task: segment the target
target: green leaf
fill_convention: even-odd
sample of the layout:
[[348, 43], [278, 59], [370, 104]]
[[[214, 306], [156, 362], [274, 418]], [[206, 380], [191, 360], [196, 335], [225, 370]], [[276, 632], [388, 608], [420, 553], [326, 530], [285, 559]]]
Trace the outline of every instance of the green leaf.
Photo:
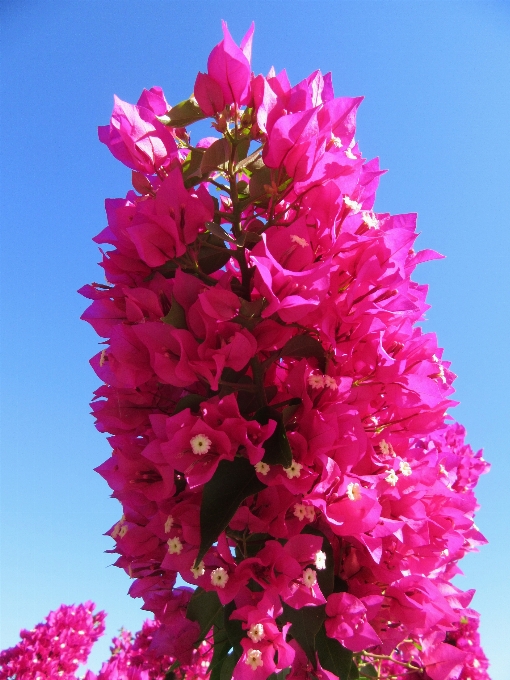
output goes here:
[[242, 627], [242, 624], [240, 620], [230, 619], [230, 616], [236, 608], [235, 602], [233, 600], [224, 607], [224, 624], [227, 635], [231, 645], [237, 653], [242, 654], [242, 648], [240, 644], [241, 640], [246, 634]]
[[351, 663], [351, 665], [348, 676], [349, 680], [358, 680], [360, 676], [360, 674], [357, 666], [354, 660], [354, 658]]
[[249, 188], [250, 198], [253, 199], [268, 195], [267, 194], [266, 186], [271, 186], [271, 170], [264, 165], [263, 166], [253, 171], [250, 179]]
[[321, 370], [325, 371], [325, 351], [321, 343], [317, 340], [308, 335], [296, 335], [285, 344], [281, 351], [281, 356], [289, 356], [297, 358], [303, 358], [314, 357], [318, 359]]
[[216, 170], [224, 169], [230, 157], [231, 149], [229, 142], [224, 138], [220, 138], [211, 144], [211, 146], [207, 148], [203, 156], [200, 167], [201, 173], [202, 175], [206, 175]]
[[250, 496], [263, 490], [266, 486], [258, 479], [254, 468], [246, 458], [236, 457], [234, 461], [222, 460], [213, 476], [204, 486], [202, 503], [200, 513], [201, 544], [195, 564], [198, 565], [208, 550], [218, 538], [221, 532], [225, 530], [228, 524], [243, 501]]
[[[238, 162], [235, 170], [238, 172], [244, 168], [246, 168], [252, 164], [260, 158], [262, 152], [260, 148], [251, 154]], [[263, 163], [258, 167], [264, 167]]]
[[[222, 268], [227, 263], [231, 256], [232, 251], [226, 248], [223, 240], [212, 234], [208, 233], [199, 235], [200, 247], [198, 255], [198, 262], [201, 270], [208, 275]], [[215, 246], [214, 248], [210, 246]]]
[[323, 624], [325, 617], [325, 605], [317, 606], [305, 606], [299, 609], [295, 609], [283, 603], [283, 619], [292, 623], [290, 633], [302, 648], [306, 654], [314, 669], [317, 667], [316, 658], [316, 637]]
[[188, 394], [181, 398], [177, 403], [174, 409], [173, 415], [174, 415], [188, 408], [194, 413], [198, 412], [199, 405], [207, 398], [201, 395], [193, 394]]
[[182, 167], [184, 181], [193, 177], [200, 178], [200, 169], [201, 163], [206, 149], [193, 148], [188, 155], [185, 160]]
[[235, 653], [230, 654], [225, 658], [221, 667], [220, 676], [220, 680], [231, 680], [233, 673], [235, 667], [241, 655]]
[[213, 656], [208, 670], [209, 674], [209, 680], [220, 680], [222, 665], [231, 648], [231, 644], [227, 636], [225, 629], [217, 629], [215, 626], [214, 633], [214, 639]]
[[184, 127], [202, 119], [206, 118], [206, 116], [199, 107], [193, 96], [188, 99], [184, 100], [171, 108], [164, 116], [158, 117], [159, 120], [169, 127]]
[[338, 641], [327, 636], [323, 625], [318, 632], [316, 638], [317, 651], [319, 660], [322, 667], [338, 676], [340, 680], [349, 680], [352, 662], [353, 653], [341, 645]]
[[322, 537], [323, 541], [322, 546], [322, 550], [326, 555], [326, 568], [321, 570], [316, 569], [317, 580], [322, 593], [326, 598], [334, 592], [334, 581], [335, 577], [334, 572], [334, 558], [333, 549], [329, 541], [323, 533], [312, 525], [307, 525], [302, 532], [304, 534], [309, 534]]
[[160, 319], [165, 323], [171, 325], [178, 329], [187, 329], [187, 325], [185, 311], [183, 307], [176, 301], [173, 295], [172, 296], [171, 307], [168, 313]]
[[200, 626], [200, 636], [196, 643], [197, 644], [205, 638], [214, 624], [221, 626], [223, 622], [223, 607], [215, 591], [205, 592], [201, 587], [197, 587], [191, 598], [187, 608], [186, 616], [189, 620], [198, 622]]
[[365, 678], [379, 678], [378, 673], [376, 668], [371, 664], [364, 664], [359, 667], [360, 677]]
[[208, 231], [223, 240], [229, 241], [235, 243], [235, 238], [221, 227], [220, 225], [213, 222], [206, 222], [206, 227]]
[[164, 680], [175, 680], [175, 670], [179, 669], [180, 663], [179, 661], [174, 661], [168, 671], [166, 672]]
[[254, 419], [262, 425], [268, 424], [269, 420], [275, 420], [277, 424], [274, 432], [269, 439], [266, 440], [263, 445], [265, 452], [263, 460], [267, 464], [272, 465], [279, 464], [286, 468], [290, 467], [292, 463], [292, 453], [286, 432], [281, 413], [275, 409], [269, 406], [264, 406], [255, 413]]
[[285, 679], [290, 672], [291, 668], [290, 667], [285, 669], [284, 669], [276, 673], [271, 674], [268, 678], [268, 680], [285, 680]]

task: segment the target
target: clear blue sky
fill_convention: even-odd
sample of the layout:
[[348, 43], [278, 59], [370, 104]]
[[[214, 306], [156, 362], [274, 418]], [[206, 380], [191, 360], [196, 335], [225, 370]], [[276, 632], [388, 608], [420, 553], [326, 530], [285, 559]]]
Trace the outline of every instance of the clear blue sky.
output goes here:
[[[86, 304], [75, 292], [82, 284], [101, 279], [97, 248], [90, 239], [104, 227], [103, 199], [125, 195], [131, 176], [97, 140], [96, 125], [108, 123], [114, 93], [133, 103], [143, 88], [161, 84], [172, 104], [190, 95], [197, 70], [204, 70], [209, 50], [221, 39], [220, 20], [225, 18], [238, 41], [253, 18], [256, 23], [253, 66], [256, 73], [286, 67], [293, 83], [317, 69], [332, 71], [337, 95], [366, 95], [358, 117], [358, 140], [366, 158], [378, 155], [389, 173], [383, 177], [375, 209], [394, 213], [419, 211], [420, 247], [440, 250], [448, 259], [421, 266], [418, 280], [430, 283], [428, 330], [436, 331], [458, 376], [456, 418], [466, 425], [472, 446], [483, 447], [494, 471], [479, 484], [479, 525], [492, 543], [465, 561], [462, 587], [478, 589], [474, 604], [482, 613], [483, 642], [492, 664], [492, 680], [508, 680], [510, 591], [509, 390], [509, 220], [510, 4], [501, 1], [439, 0], [253, 0], [249, 2], [179, 0], [1, 0], [0, 11], [2, 29], [1, 160], [1, 278], [2, 388], [1, 648], [15, 644], [20, 627], [31, 627], [57, 605], [91, 599], [108, 611], [109, 637], [122, 625], [136, 629], [144, 618], [139, 603], [127, 597], [128, 579], [103, 552], [112, 542], [101, 534], [119, 518], [120, 506], [109, 498], [106, 483], [91, 470], [108, 456], [108, 446], [88, 415], [88, 401], [98, 382], [87, 361], [97, 350], [97, 337], [79, 317]], [[93, 669], [106, 657], [106, 637], [91, 659]]]

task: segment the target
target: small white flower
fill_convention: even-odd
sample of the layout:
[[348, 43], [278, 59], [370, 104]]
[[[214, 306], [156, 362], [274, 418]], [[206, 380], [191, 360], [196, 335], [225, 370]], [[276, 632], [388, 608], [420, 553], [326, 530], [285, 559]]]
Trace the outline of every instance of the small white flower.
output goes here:
[[119, 533], [119, 537], [122, 538], [125, 536], [128, 531], [128, 526], [127, 524], [123, 524], [120, 529]]
[[360, 204], [354, 200], [351, 199], [347, 196], [343, 196], [343, 200], [345, 204], [353, 213], [354, 214], [358, 213], [361, 209], [361, 204]]
[[412, 469], [409, 463], [405, 461], [401, 461], [399, 465], [401, 471], [403, 476], [410, 476], [412, 473]]
[[308, 383], [312, 388], [313, 389], [322, 389], [325, 385], [325, 381], [323, 376], [322, 375], [314, 374], [310, 374], [308, 377]]
[[169, 533], [173, 525], [174, 521], [173, 517], [170, 514], [165, 522], [164, 529], [165, 533]]
[[202, 434], [196, 434], [190, 441], [190, 443], [193, 453], [197, 455], [202, 455], [208, 453], [211, 447], [212, 442], [206, 435]]
[[324, 378], [324, 384], [326, 388], [333, 389], [337, 389], [338, 386], [335, 379], [329, 375], [325, 375]]
[[356, 160], [356, 156], [352, 153], [352, 149], [355, 145], [356, 143], [354, 138], [349, 145], [345, 153], [348, 158], [352, 160]]
[[314, 562], [315, 566], [318, 570], [322, 570], [326, 568], [326, 555], [323, 551], [319, 551], [315, 554], [315, 558]]
[[197, 567], [192, 566], [191, 570], [192, 574], [193, 574], [194, 578], [198, 578], [203, 575], [204, 575], [205, 571], [205, 566], [203, 561], [201, 561]]
[[315, 508], [312, 506], [305, 506], [305, 518], [312, 522], [315, 520]]
[[228, 574], [224, 568], [220, 567], [213, 570], [211, 574], [211, 581], [212, 585], [220, 588], [224, 588], [229, 578]]
[[179, 555], [182, 551], [183, 550], [183, 546], [178, 536], [173, 538], [169, 538], [167, 542], [169, 555], [170, 554], [177, 554]]
[[383, 438], [379, 443], [379, 447], [383, 455], [392, 455], [394, 458], [396, 455], [393, 448], [393, 447], [391, 443], [387, 443]]
[[299, 463], [294, 460], [293, 459], [291, 464], [288, 468], [284, 468], [288, 478], [291, 479], [295, 477], [299, 478], [301, 473], [301, 469], [303, 468], [303, 465]]
[[331, 136], [331, 141], [333, 145], [337, 148], [341, 148], [343, 146], [340, 138], [336, 136], [332, 133]]
[[398, 481], [398, 477], [393, 469], [391, 469], [388, 474], [385, 478], [385, 481], [392, 486], [396, 485]]
[[308, 242], [303, 238], [295, 234], [292, 234], [290, 238], [292, 242], [297, 244], [302, 247], [304, 247], [308, 246]]
[[306, 515], [306, 506], [302, 504], [298, 503], [297, 502], [294, 506], [294, 516], [295, 516], [300, 520], [298, 521], [303, 521]]
[[252, 641], [256, 643], [260, 642], [265, 636], [264, 626], [260, 623], [252, 625], [249, 630], [247, 634]]
[[360, 500], [362, 496], [361, 492], [361, 488], [359, 483], [349, 483], [347, 487], [347, 495], [350, 500], [355, 501]]
[[256, 472], [257, 472], [262, 475], [265, 476], [267, 475], [270, 469], [270, 466], [266, 463], [262, 461], [259, 462], [254, 465]]
[[379, 221], [373, 212], [369, 211], [363, 211], [362, 213], [363, 221], [369, 229], [375, 229], [379, 227]]
[[245, 663], [251, 667], [255, 671], [258, 667], [263, 666], [262, 653], [260, 650], [254, 649], [249, 649], [246, 656]]
[[447, 476], [448, 474], [447, 470], [446, 469], [443, 464], [440, 464], [439, 466], [439, 470], [440, 474]]
[[311, 588], [312, 587], [317, 583], [316, 571], [310, 568], [308, 568], [303, 571], [303, 575], [302, 577], [304, 585]]

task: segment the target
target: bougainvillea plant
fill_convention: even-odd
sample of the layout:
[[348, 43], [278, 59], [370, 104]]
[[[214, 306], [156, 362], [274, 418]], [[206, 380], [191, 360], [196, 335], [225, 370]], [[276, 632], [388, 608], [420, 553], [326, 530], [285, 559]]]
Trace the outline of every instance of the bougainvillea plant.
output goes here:
[[[488, 464], [464, 442], [464, 429], [450, 418], [453, 375], [434, 334], [422, 332], [427, 288], [410, 279], [417, 264], [441, 256], [430, 250], [415, 251], [416, 216], [374, 212], [375, 193], [381, 173], [377, 160], [364, 160], [355, 137], [355, 118], [362, 98], [334, 97], [331, 75], [316, 72], [293, 87], [284, 72], [255, 76], [251, 69], [252, 26], [238, 47], [224, 25], [224, 38], [209, 54], [206, 73], [198, 73], [191, 98], [171, 107], [158, 86], [144, 91], [135, 106], [116, 98], [110, 125], [99, 127], [99, 139], [132, 171], [132, 188], [124, 198], [106, 200], [108, 225], [94, 240], [109, 247], [101, 253], [107, 283], [87, 285], [80, 291], [93, 301], [83, 316], [104, 340], [104, 347], [90, 362], [102, 382], [92, 404], [99, 431], [108, 433], [113, 455], [98, 468], [123, 506], [122, 518], [108, 531], [115, 543], [116, 562], [133, 580], [130, 590], [158, 620], [150, 650], [188, 664], [204, 639], [212, 643], [211, 680], [263, 680], [276, 673], [290, 678], [416, 677], [443, 680], [488, 678], [479, 646], [467, 644], [476, 614], [468, 608], [473, 592], [463, 592], [451, 583], [461, 556], [485, 542], [474, 522], [474, 487]], [[211, 136], [192, 138], [192, 124], [210, 119]]]
[[[21, 630], [21, 641], [14, 647], [0, 652], [0, 680], [45, 680], [57, 678], [64, 680], [74, 680], [78, 677], [88, 680], [207, 680], [211, 673], [211, 660], [214, 652], [213, 637], [203, 640], [195, 649], [188, 664], [183, 664], [170, 655], [162, 654], [152, 648], [152, 640], [160, 625], [156, 620], [145, 620], [141, 630], [134, 635], [123, 628], [112, 641], [109, 659], [103, 663], [97, 674], [89, 670], [83, 675], [78, 675], [78, 666], [85, 663], [93, 645], [104, 632], [104, 612], [93, 613], [94, 603], [88, 602], [76, 607], [63, 605], [48, 615], [45, 620], [30, 631]], [[450, 644], [468, 653], [463, 659], [464, 667], [462, 678], [476, 680], [486, 678], [487, 660], [480, 647], [478, 631], [478, 614], [468, 609], [456, 630], [448, 632]], [[410, 677], [405, 667], [418, 668], [423, 667], [421, 655], [416, 644], [406, 644], [399, 647], [400, 658], [395, 660], [379, 659], [378, 664], [380, 677], [403, 680]]]

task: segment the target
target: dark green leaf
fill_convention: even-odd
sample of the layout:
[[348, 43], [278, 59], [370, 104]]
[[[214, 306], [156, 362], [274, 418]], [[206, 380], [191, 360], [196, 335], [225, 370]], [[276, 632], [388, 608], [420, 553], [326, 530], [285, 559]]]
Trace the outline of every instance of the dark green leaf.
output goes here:
[[308, 335], [296, 335], [285, 344], [281, 351], [281, 356], [289, 356], [297, 358], [303, 358], [314, 357], [318, 359], [320, 367], [324, 372], [325, 368], [325, 351], [321, 343], [317, 340]]
[[285, 426], [293, 417], [296, 412], [302, 404], [302, 400], [299, 398], [295, 398], [291, 400], [289, 404], [283, 408], [282, 413], [282, 419]]
[[202, 175], [206, 175], [216, 170], [223, 169], [230, 158], [231, 150], [229, 142], [224, 138], [220, 138], [211, 144], [211, 146], [206, 149], [202, 159], [200, 169]]
[[221, 669], [220, 676], [220, 680], [231, 680], [233, 673], [235, 667], [240, 657], [240, 654], [236, 654], [235, 652], [228, 655], [224, 660]]
[[165, 323], [173, 326], [178, 329], [187, 329], [187, 325], [185, 312], [183, 307], [177, 302], [172, 295], [171, 307], [168, 313], [161, 320]]
[[174, 415], [188, 408], [190, 408], [193, 413], [197, 413], [199, 406], [205, 399], [205, 397], [200, 395], [194, 394], [188, 394], [181, 398], [177, 403], [175, 407], [173, 415]]
[[235, 242], [235, 238], [230, 234], [223, 229], [224, 228], [214, 222], [206, 222], [206, 227], [208, 231], [216, 236], [221, 239], [233, 242]]
[[190, 152], [186, 158], [182, 167], [183, 173], [183, 177], [185, 180], [194, 177], [200, 177], [200, 168], [205, 149], [194, 148]]
[[186, 616], [189, 620], [198, 622], [200, 626], [200, 636], [196, 644], [205, 638], [214, 624], [221, 626], [223, 622], [223, 607], [215, 591], [208, 592], [199, 587], [194, 591], [187, 608]]
[[323, 625], [316, 636], [316, 642], [318, 657], [322, 667], [338, 676], [340, 680], [349, 680], [353, 654], [350, 650], [348, 650], [336, 640], [328, 637], [326, 633]]
[[220, 680], [222, 665], [231, 648], [231, 644], [227, 636], [225, 629], [217, 629], [215, 626], [214, 633], [214, 639], [213, 656], [208, 670], [209, 674], [209, 680]]
[[312, 664], [313, 668], [316, 668], [316, 636], [320, 629], [325, 619], [325, 605], [317, 606], [306, 606], [299, 609], [295, 609], [283, 603], [283, 619], [292, 623], [290, 633], [302, 648], [305, 653]]
[[326, 568], [321, 570], [317, 569], [316, 571], [318, 584], [325, 598], [334, 592], [334, 558], [333, 549], [329, 541], [323, 533], [312, 525], [308, 525], [303, 529], [302, 533], [315, 535], [323, 538], [322, 546], [322, 550], [326, 555]]
[[[244, 168], [248, 166], [253, 165], [261, 156], [261, 149], [259, 148], [251, 154], [238, 162], [236, 168], [236, 172], [238, 172]], [[264, 167], [263, 162], [258, 167]]]
[[206, 116], [202, 111], [193, 96], [192, 97], [181, 102], [174, 106], [167, 112], [165, 116], [159, 117], [159, 120], [169, 127], [184, 127], [202, 119], [206, 118]]
[[224, 611], [224, 624], [227, 635], [231, 645], [237, 653], [242, 654], [242, 648], [240, 644], [241, 640], [246, 634], [242, 627], [242, 624], [240, 620], [230, 619], [230, 616], [236, 608], [235, 602], [233, 601], [225, 606]]
[[169, 670], [166, 672], [164, 680], [175, 680], [175, 670], [179, 669], [180, 663], [179, 661], [174, 661], [171, 666]]
[[250, 496], [262, 490], [267, 487], [257, 477], [254, 468], [246, 458], [238, 457], [233, 461], [221, 460], [213, 476], [204, 486], [200, 515], [201, 542], [196, 564], [200, 563], [205, 554], [225, 529], [242, 502]]
[[[198, 255], [198, 262], [201, 270], [208, 275], [222, 268], [227, 263], [231, 256], [232, 251], [226, 248], [223, 240], [211, 233], [199, 235], [200, 247]], [[214, 248], [210, 246], [215, 246]]]
[[291, 668], [290, 667], [285, 669], [284, 669], [276, 673], [271, 674], [268, 678], [268, 680], [285, 680], [285, 679], [290, 672]]
[[290, 467], [292, 463], [292, 453], [283, 422], [281, 413], [275, 409], [269, 406], [265, 406], [256, 411], [254, 419], [262, 425], [268, 424], [269, 420], [275, 420], [277, 424], [274, 432], [269, 439], [265, 441], [263, 446], [265, 451], [263, 461], [270, 465], [279, 464], [286, 468]]
[[250, 179], [249, 190], [251, 199], [262, 197], [267, 195], [267, 191], [266, 186], [271, 186], [271, 170], [264, 165], [263, 166], [253, 171]]
[[354, 658], [351, 663], [351, 665], [348, 676], [349, 680], [358, 680], [360, 676], [358, 668], [354, 660]]
[[335, 575], [334, 580], [334, 591], [335, 593], [342, 592], [348, 592], [348, 585], [346, 581]]
[[371, 664], [362, 664], [358, 669], [360, 673], [360, 677], [365, 678], [379, 678], [378, 673], [376, 668]]
[[236, 146], [235, 159], [237, 163], [236, 172], [238, 171], [237, 169], [242, 162], [246, 159], [249, 148], [251, 141], [249, 138], [247, 138], [240, 141]]

